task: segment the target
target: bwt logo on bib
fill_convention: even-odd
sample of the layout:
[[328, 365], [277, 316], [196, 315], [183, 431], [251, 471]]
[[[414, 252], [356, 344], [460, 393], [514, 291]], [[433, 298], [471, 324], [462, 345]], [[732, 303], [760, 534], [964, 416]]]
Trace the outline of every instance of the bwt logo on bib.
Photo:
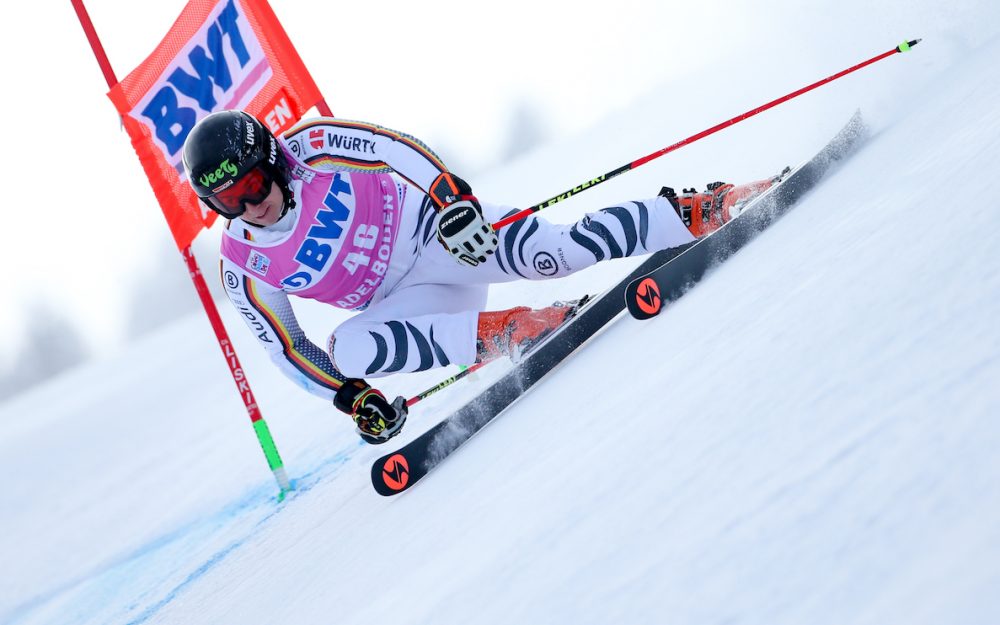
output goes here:
[[197, 121], [212, 111], [245, 107], [273, 74], [259, 42], [236, 0], [230, 0], [211, 14], [198, 32], [165, 70], [143, 100], [132, 110], [131, 115], [151, 129], [171, 165], [178, 166], [184, 141]]
[[350, 183], [336, 173], [321, 207], [313, 218], [316, 224], [310, 227], [294, 258], [299, 264], [299, 270], [282, 280], [281, 284], [289, 292], [302, 290], [318, 282], [327, 272], [340, 247], [330, 242], [339, 240], [344, 230], [343, 223], [348, 221], [355, 206], [355, 202]]

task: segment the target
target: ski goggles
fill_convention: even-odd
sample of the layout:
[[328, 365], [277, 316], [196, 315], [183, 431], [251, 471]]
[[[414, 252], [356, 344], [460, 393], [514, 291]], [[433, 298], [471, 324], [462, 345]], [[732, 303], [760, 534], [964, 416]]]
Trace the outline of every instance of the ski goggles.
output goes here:
[[233, 219], [245, 213], [247, 204], [259, 204], [264, 201], [271, 191], [273, 176], [263, 168], [259, 166], [249, 171], [229, 186], [204, 199], [212, 209], [228, 219]]

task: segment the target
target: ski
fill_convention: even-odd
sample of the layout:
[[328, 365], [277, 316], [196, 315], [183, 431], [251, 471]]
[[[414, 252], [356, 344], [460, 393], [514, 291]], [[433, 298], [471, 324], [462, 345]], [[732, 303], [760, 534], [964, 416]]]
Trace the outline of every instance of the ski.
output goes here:
[[472, 401], [402, 447], [377, 459], [371, 467], [372, 484], [378, 493], [385, 496], [395, 495], [410, 488], [449, 455], [489, 423], [582, 345], [623, 312], [625, 288], [632, 279], [645, 274], [677, 255], [681, 251], [676, 248], [654, 253], [624, 279], [602, 293], [583, 302], [569, 319], [524, 356], [523, 360]]
[[701, 260], [703, 267], [697, 278], [701, 277], [710, 265], [726, 258], [793, 204], [805, 191], [814, 186], [834, 161], [849, 154], [862, 135], [864, 126], [857, 112], [846, 127], [814, 158], [789, 173], [776, 185], [746, 206], [740, 215], [711, 235], [691, 244], [654, 253], [622, 280], [596, 297], [587, 300], [574, 315], [527, 354], [522, 361], [473, 400], [400, 448], [375, 460], [371, 468], [371, 478], [374, 489], [382, 496], [396, 495], [411, 488], [452, 453], [476, 434], [615, 318], [636, 300], [637, 286], [647, 278], [657, 279], [665, 270], [694, 252], [689, 258]]
[[851, 155], [861, 143], [865, 135], [865, 126], [859, 110], [830, 142], [812, 158], [783, 175], [777, 183], [745, 206], [740, 214], [713, 233], [700, 239], [685, 249], [679, 255], [631, 281], [624, 292], [625, 303], [630, 314], [637, 319], [647, 319], [658, 315], [666, 303], [676, 301], [711, 269], [727, 259], [794, 206], [805, 193], [816, 186], [835, 163]]

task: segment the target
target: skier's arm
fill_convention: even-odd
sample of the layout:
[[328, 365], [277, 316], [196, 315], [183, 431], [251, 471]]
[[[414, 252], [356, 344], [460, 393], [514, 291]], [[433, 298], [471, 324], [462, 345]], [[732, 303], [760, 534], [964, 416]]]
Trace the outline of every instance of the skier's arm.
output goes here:
[[325, 117], [311, 120], [291, 129], [284, 137], [293, 153], [308, 165], [321, 168], [331, 167], [364, 172], [371, 172], [392, 170], [425, 192], [429, 191], [436, 178], [448, 170], [442, 160], [424, 143], [415, 137], [373, 124]]
[[286, 294], [282, 291], [244, 274], [237, 265], [223, 257], [221, 261], [221, 274], [226, 293], [260, 343], [268, 352], [272, 360], [286, 376], [312, 394], [334, 402], [334, 406], [352, 417], [359, 433], [365, 441], [374, 444], [383, 443], [400, 432], [408, 412], [405, 398], [397, 397], [391, 404], [379, 390], [373, 388], [363, 380], [347, 378], [334, 365], [326, 352], [308, 340], [296, 321]]
[[319, 117], [294, 128], [284, 135], [290, 149], [297, 157], [310, 166], [336, 168], [362, 172], [393, 171], [424, 191], [434, 202], [441, 214], [438, 228], [440, 241], [447, 251], [460, 262], [474, 267], [485, 262], [498, 246], [498, 239], [483, 215], [480, 203], [466, 182], [448, 171], [443, 162], [422, 142], [411, 136], [371, 124]]
[[347, 378], [334, 366], [327, 352], [308, 340], [297, 321], [286, 294], [282, 291], [244, 274], [236, 264], [223, 257], [221, 261], [221, 274], [224, 287], [229, 298], [259, 342], [269, 354], [271, 359], [284, 375], [312, 394], [331, 401]]

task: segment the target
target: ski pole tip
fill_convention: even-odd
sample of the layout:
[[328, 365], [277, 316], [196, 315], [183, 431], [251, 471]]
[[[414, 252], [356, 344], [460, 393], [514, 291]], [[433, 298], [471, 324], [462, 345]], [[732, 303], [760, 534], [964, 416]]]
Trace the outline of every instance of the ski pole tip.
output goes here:
[[923, 40], [920, 38], [908, 41], [905, 41], [897, 47], [897, 51], [901, 52], [905, 52], [910, 50], [914, 46], [915, 46]]

